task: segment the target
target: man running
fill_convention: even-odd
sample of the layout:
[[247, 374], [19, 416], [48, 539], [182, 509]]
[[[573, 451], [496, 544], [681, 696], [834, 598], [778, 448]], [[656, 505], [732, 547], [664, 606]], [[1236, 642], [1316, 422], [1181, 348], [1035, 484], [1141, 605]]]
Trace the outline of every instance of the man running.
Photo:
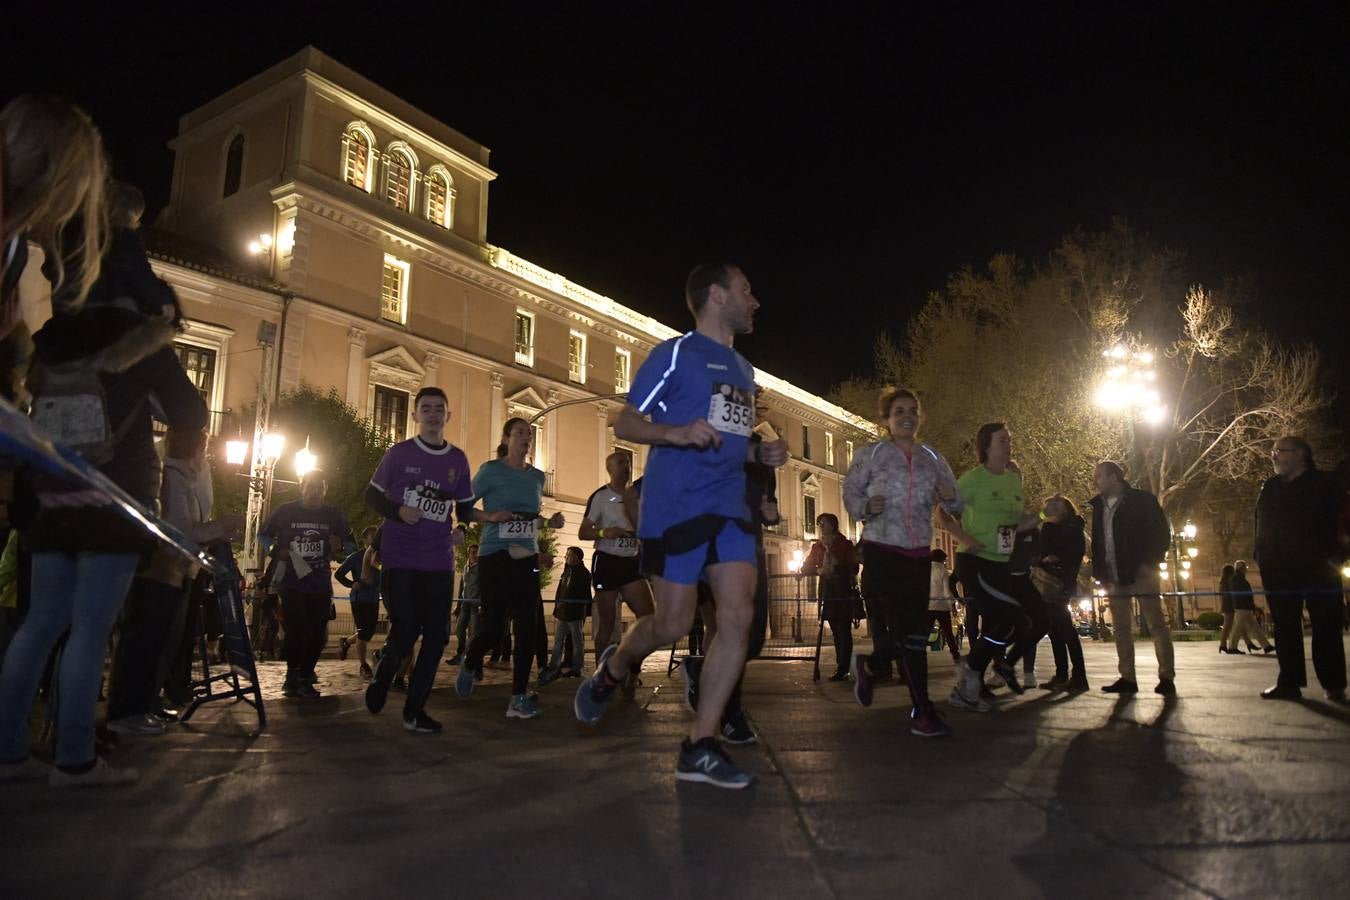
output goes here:
[[595, 491], [588, 500], [584, 519], [579, 528], [579, 539], [594, 541], [595, 551], [592, 568], [594, 591], [593, 609], [597, 654], [612, 641], [620, 597], [639, 619], [653, 614], [652, 593], [640, 570], [637, 532], [626, 505], [631, 475], [631, 461], [628, 453], [614, 452], [607, 457], [606, 466], [610, 481]]
[[444, 440], [444, 430], [450, 415], [445, 393], [438, 387], [423, 387], [414, 398], [414, 412], [417, 434], [388, 448], [364, 493], [365, 503], [385, 518], [379, 555], [383, 564], [382, 590], [391, 625], [385, 648], [364, 698], [370, 713], [381, 712], [391, 683], [421, 635], [422, 643], [412, 673], [403, 711], [404, 729], [421, 734], [441, 732], [442, 726], [423, 710], [448, 638], [448, 618], [453, 589], [454, 567], [452, 505], [455, 519], [464, 524], [486, 516], [474, 510], [468, 460], [462, 450]]
[[749, 363], [731, 348], [735, 335], [751, 333], [758, 303], [744, 274], [733, 264], [704, 264], [691, 271], [685, 286], [686, 301], [696, 320], [696, 330], [658, 345], [636, 375], [614, 433], [620, 438], [653, 446], [645, 473], [639, 518], [643, 571], [652, 578], [657, 612], [638, 621], [619, 644], [607, 647], [598, 660], [595, 673], [579, 687], [573, 706], [580, 722], [597, 723], [620, 681], [652, 652], [685, 636], [693, 623], [699, 578], [706, 579], [716, 598], [720, 628], [701, 671], [698, 715], [679, 752], [676, 779], [735, 789], [749, 787], [755, 777], [735, 765], [716, 740], [725, 706], [744, 665], [757, 575], [753, 527], [745, 496], [744, 464], [748, 460], [781, 467], [788, 455], [782, 440], [752, 445], [749, 440], [754, 424], [754, 372]]

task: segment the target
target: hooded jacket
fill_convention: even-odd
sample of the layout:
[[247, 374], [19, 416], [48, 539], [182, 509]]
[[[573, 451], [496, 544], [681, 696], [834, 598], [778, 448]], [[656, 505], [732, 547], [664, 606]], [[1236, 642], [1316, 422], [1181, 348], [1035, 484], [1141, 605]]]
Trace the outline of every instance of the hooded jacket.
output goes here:
[[[964, 508], [959, 491], [951, 501], [940, 501], [937, 491], [939, 483], [956, 484], [955, 475], [945, 459], [929, 445], [916, 442], [908, 457], [892, 441], [886, 440], [866, 446], [856, 453], [844, 482], [843, 499], [845, 508], [853, 519], [864, 521], [861, 542], [881, 544], [911, 550], [927, 551], [932, 541], [933, 507], [939, 503], [953, 516], [959, 516]], [[886, 510], [876, 517], [866, 514], [867, 501], [876, 494], [887, 498]]]
[[[1165, 559], [1171, 540], [1171, 529], [1166, 517], [1155, 496], [1140, 489], [1126, 487], [1114, 511], [1113, 532], [1118, 583], [1125, 585], [1134, 583], [1138, 572], [1145, 566], [1155, 568]], [[1104, 524], [1106, 502], [1100, 494], [1092, 498], [1092, 572], [1094, 578], [1104, 583], [1112, 581], [1108, 572]]]
[[[162, 466], [154, 445], [152, 415], [174, 428], [199, 429], [207, 427], [208, 411], [197, 389], [188, 378], [171, 346], [175, 330], [162, 319], [152, 319], [121, 308], [94, 306], [66, 315], [55, 316], [34, 336], [35, 354], [29, 382], [34, 394], [40, 394], [46, 373], [58, 367], [87, 367], [100, 373], [109, 425], [118, 434], [111, 459], [99, 466], [101, 472], [152, 512], [160, 490]], [[136, 552], [147, 549], [147, 535], [110, 507], [98, 503], [80, 486], [58, 476], [35, 472], [30, 477], [39, 502], [39, 514], [25, 534], [34, 552], [91, 550]]]

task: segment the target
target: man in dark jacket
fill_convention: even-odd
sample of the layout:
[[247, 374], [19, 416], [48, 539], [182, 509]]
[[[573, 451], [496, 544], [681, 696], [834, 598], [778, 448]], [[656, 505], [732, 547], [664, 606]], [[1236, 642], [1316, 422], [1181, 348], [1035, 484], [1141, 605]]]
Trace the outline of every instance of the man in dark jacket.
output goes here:
[[1133, 633], [1133, 602], [1137, 602], [1152, 635], [1159, 666], [1159, 682], [1154, 691], [1166, 695], [1175, 695], [1173, 650], [1161, 603], [1159, 563], [1165, 559], [1170, 543], [1170, 526], [1154, 494], [1129, 486], [1119, 464], [1105, 460], [1094, 468], [1094, 482], [1100, 493], [1092, 499], [1092, 555], [1093, 577], [1107, 589], [1118, 656], [1119, 680], [1101, 689], [1108, 693], [1137, 693]]
[[1302, 629], [1302, 608], [1306, 601], [1312, 628], [1312, 652], [1315, 671], [1329, 701], [1344, 702], [1347, 682], [1344, 648], [1340, 632], [1343, 603], [1338, 569], [1346, 554], [1337, 537], [1338, 506], [1341, 496], [1329, 475], [1316, 469], [1309, 443], [1294, 435], [1277, 439], [1272, 453], [1276, 475], [1264, 483], [1257, 501], [1255, 519], [1255, 553], [1272, 616], [1279, 671], [1277, 684], [1261, 693], [1265, 699], [1298, 699], [1307, 682]]
[[[539, 685], [545, 685], [564, 675], [563, 665], [568, 658], [572, 662], [571, 671], [580, 674], [584, 661], [584, 623], [592, 598], [592, 578], [584, 563], [584, 555], [580, 547], [569, 547], [566, 554], [564, 570], [558, 583], [553, 615], [558, 621], [550, 661], [539, 673]], [[571, 654], [566, 653], [569, 634], [571, 638]]]

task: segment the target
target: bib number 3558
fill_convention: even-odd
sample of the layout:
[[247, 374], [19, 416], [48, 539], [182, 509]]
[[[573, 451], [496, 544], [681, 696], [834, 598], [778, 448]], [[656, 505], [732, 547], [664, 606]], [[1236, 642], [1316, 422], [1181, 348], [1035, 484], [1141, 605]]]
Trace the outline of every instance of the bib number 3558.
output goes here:
[[752, 399], [749, 391], [729, 385], [719, 383], [715, 385], [711, 395], [707, 421], [719, 431], [745, 437], [749, 436], [754, 426], [754, 411]]

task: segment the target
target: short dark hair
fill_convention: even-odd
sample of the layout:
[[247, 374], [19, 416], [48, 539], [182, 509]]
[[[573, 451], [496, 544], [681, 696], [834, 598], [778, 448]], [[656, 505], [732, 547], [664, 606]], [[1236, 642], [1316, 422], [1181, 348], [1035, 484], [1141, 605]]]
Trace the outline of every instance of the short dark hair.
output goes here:
[[1117, 462], [1110, 460], [1104, 460], [1098, 463], [1098, 467], [1114, 474], [1119, 481], [1123, 484], [1128, 484], [1124, 468]]
[[413, 406], [415, 411], [417, 405], [423, 397], [428, 396], [440, 397], [448, 406], [448, 398], [443, 389], [435, 386], [424, 386], [415, 395]]
[[584, 558], [584, 551], [579, 546], [569, 546], [565, 552], [565, 556], [570, 556], [574, 553]]
[[940, 548], [934, 548], [931, 553], [931, 561], [944, 564], [947, 559], [947, 554]]
[[134, 185], [123, 181], [113, 181], [109, 199], [109, 216], [113, 227], [131, 227], [132, 221], [143, 216], [146, 206], [145, 198], [141, 190]]
[[999, 432], [1006, 429], [1006, 424], [1000, 421], [987, 423], [980, 426], [977, 433], [977, 443], [978, 461], [983, 464], [987, 462], [994, 435]]
[[888, 386], [881, 391], [878, 400], [878, 413], [883, 422], [888, 419], [895, 401], [903, 397], [912, 400], [921, 411], [922, 407], [919, 399], [914, 391], [908, 388], [902, 387]]
[[302, 486], [317, 478], [326, 485], [328, 480], [325, 471], [319, 468], [314, 468], [299, 479]]
[[836, 532], [839, 531], [839, 524], [838, 517], [831, 513], [823, 513], [817, 516], [817, 524], [822, 524], [826, 522], [829, 522], [831, 526]]
[[1303, 438], [1295, 435], [1287, 434], [1277, 439], [1276, 443], [1283, 441], [1292, 445], [1302, 453], [1306, 467], [1311, 470], [1316, 468], [1313, 450], [1310, 444]]
[[711, 287], [715, 284], [725, 289], [730, 288], [730, 274], [733, 264], [725, 262], [699, 264], [690, 271], [686, 279], [685, 290], [685, 300], [692, 314], [697, 317], [708, 302]]

